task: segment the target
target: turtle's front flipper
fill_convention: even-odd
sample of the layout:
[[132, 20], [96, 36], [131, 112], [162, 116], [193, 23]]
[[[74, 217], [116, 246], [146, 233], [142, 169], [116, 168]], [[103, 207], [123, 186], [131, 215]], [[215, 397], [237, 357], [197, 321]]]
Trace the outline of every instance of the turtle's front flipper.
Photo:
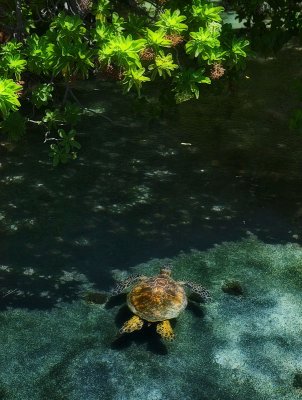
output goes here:
[[142, 276], [137, 274], [138, 275], [132, 275], [127, 278], [123, 280], [118, 282], [115, 287], [111, 290], [111, 294], [113, 295], [117, 295], [122, 293], [136, 282], [141, 279], [142, 279]]
[[126, 321], [122, 327], [119, 332], [122, 334], [125, 333], [130, 333], [134, 331], [139, 330], [142, 328], [144, 322], [143, 321], [141, 318], [135, 315], [134, 316], [127, 321]]
[[159, 322], [156, 327], [156, 330], [159, 335], [164, 339], [169, 341], [173, 341], [175, 339], [175, 335], [173, 331], [172, 327], [169, 320], [165, 320], [160, 322]]
[[194, 293], [198, 294], [204, 301], [208, 301], [211, 300], [210, 292], [202, 286], [202, 285], [191, 282], [187, 282], [187, 281], [181, 283], [186, 286]]

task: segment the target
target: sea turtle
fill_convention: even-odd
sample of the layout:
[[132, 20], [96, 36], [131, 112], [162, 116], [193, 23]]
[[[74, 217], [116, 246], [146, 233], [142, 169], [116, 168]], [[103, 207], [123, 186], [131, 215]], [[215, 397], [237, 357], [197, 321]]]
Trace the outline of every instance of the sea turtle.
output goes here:
[[200, 296], [205, 300], [210, 299], [209, 292], [201, 285], [185, 281], [176, 281], [171, 278], [171, 266], [164, 265], [160, 270], [158, 275], [150, 277], [138, 275], [132, 276], [118, 283], [112, 292], [114, 295], [119, 294], [128, 289], [130, 289], [127, 296], [127, 302], [128, 306], [134, 315], [129, 320], [125, 322], [120, 331], [121, 334], [128, 333], [141, 329], [145, 320], [150, 326], [150, 323], [157, 323], [156, 329], [158, 334], [164, 339], [172, 341], [175, 337], [169, 320], [175, 318], [184, 310], [187, 305], [187, 298], [184, 286]]

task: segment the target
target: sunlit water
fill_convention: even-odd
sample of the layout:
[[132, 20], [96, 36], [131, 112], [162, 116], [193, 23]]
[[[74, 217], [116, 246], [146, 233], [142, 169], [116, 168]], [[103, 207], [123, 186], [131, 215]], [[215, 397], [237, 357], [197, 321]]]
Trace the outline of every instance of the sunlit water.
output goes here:
[[[65, 166], [53, 167], [48, 156], [48, 149], [38, 131], [31, 131], [23, 142], [15, 146], [5, 145], [1, 146], [0, 239], [1, 308], [16, 307], [35, 309], [48, 309], [60, 303], [78, 299], [89, 289], [108, 291], [113, 284], [112, 270], [125, 270], [154, 258], [174, 257], [191, 249], [204, 250], [224, 241], [235, 241], [253, 234], [266, 243], [301, 242], [302, 193], [302, 138], [288, 129], [290, 114], [300, 104], [293, 85], [294, 79], [301, 77], [301, 59], [299, 50], [287, 49], [276, 59], [249, 61], [246, 77], [234, 88], [221, 94], [201, 91], [201, 99], [168, 108], [160, 118], [139, 110], [134, 99], [121, 96], [120, 92], [114, 85], [92, 82], [75, 90], [81, 102], [91, 109], [104, 112], [114, 123], [96, 114], [85, 116], [79, 128], [79, 140], [82, 146], [77, 160]], [[150, 399], [160, 399], [160, 388], [156, 388]], [[144, 394], [115, 398], [111, 399], [137, 399]], [[223, 350], [215, 356], [223, 363]], [[208, 399], [219, 399], [212, 391]]]

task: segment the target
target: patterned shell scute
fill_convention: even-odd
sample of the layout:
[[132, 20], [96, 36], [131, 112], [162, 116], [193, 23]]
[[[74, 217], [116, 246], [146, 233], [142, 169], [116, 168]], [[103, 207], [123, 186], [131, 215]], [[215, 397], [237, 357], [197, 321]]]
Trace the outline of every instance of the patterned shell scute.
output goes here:
[[177, 317], [182, 310], [187, 306], [187, 298], [183, 287], [172, 279], [168, 277], [157, 276], [143, 280], [136, 284], [129, 293], [127, 299], [128, 305], [132, 312], [145, 320], [152, 322], [161, 321]]

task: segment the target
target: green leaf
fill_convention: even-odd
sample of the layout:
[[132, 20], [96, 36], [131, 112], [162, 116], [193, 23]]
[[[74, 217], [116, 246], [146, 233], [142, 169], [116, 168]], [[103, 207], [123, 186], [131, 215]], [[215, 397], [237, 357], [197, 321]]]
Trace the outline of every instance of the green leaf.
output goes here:
[[158, 21], [154, 24], [157, 26], [164, 32], [168, 34], [174, 34], [172, 33], [178, 34], [188, 29], [187, 25], [182, 22], [186, 20], [186, 16], [182, 15], [180, 15], [180, 10], [175, 10], [172, 14], [170, 9], [166, 9], [160, 16]]
[[20, 106], [20, 103], [18, 99], [19, 95], [19, 93], [22, 87], [14, 82], [13, 80], [9, 79], [4, 79], [0, 78], [0, 110], [4, 118], [6, 118], [11, 111], [17, 111]]
[[21, 49], [23, 45], [21, 42], [17, 42], [14, 38], [6, 43], [0, 46], [0, 54], [3, 55], [19, 55], [20, 53], [20, 49]]
[[141, 39], [133, 40], [131, 35], [126, 36], [128, 37], [120, 36], [114, 37], [109, 40], [99, 52], [99, 60], [108, 64], [113, 63], [119, 66], [127, 69], [135, 66], [139, 68], [142, 67], [140, 62], [139, 53], [144, 47], [146, 43], [146, 39]]
[[200, 21], [209, 23], [210, 22], [220, 22], [222, 18], [220, 14], [224, 11], [224, 8], [219, 6], [216, 7], [210, 4], [205, 3], [201, 0], [194, 0], [193, 3], [191, 11], [193, 18], [194, 18]]
[[227, 49], [228, 61], [231, 67], [235, 66], [237, 70], [238, 69], [242, 68], [244, 66], [244, 62], [247, 55], [246, 49], [249, 45], [249, 41], [247, 40], [242, 39], [234, 37], [233, 37], [231, 42], [227, 45]]
[[53, 160], [53, 165], [56, 166], [60, 163], [66, 163], [70, 160], [77, 158], [77, 153], [72, 149], [80, 149], [81, 147], [80, 143], [75, 140], [76, 131], [73, 129], [67, 132], [63, 129], [59, 129], [58, 134], [59, 138], [58, 138], [56, 143], [52, 143], [50, 146], [50, 153], [49, 153]]
[[21, 55], [20, 54], [16, 54], [12, 55], [7, 54], [3, 59], [2, 62], [3, 62], [2, 67], [6, 73], [7, 77], [13, 77], [17, 80], [21, 80], [21, 74], [25, 69], [27, 62], [25, 59], [21, 59]]
[[190, 32], [190, 36], [193, 38], [189, 41], [188, 41], [185, 47], [187, 53], [195, 57], [201, 56], [204, 60], [211, 59], [211, 54], [214, 49], [218, 49], [220, 46], [220, 42], [218, 38], [220, 32], [211, 32], [209, 29], [199, 28], [199, 32]]
[[38, 108], [47, 105], [52, 98], [52, 94], [54, 89], [52, 84], [38, 84], [32, 92], [32, 101], [34, 105]]
[[113, 12], [112, 15], [112, 22], [113, 32], [116, 34], [120, 34], [124, 31], [125, 27], [124, 28], [125, 22], [124, 18], [120, 17], [116, 12]]
[[171, 47], [172, 43], [171, 40], [168, 39], [164, 36], [166, 35], [164, 31], [160, 30], [152, 31], [151, 29], [147, 28], [146, 29], [146, 41], [148, 46], [153, 48], [155, 51], [159, 51], [160, 47]]
[[131, 69], [125, 72], [125, 76], [123, 80], [123, 83], [126, 87], [126, 91], [128, 91], [134, 86], [137, 90], [139, 96], [140, 96], [140, 92], [142, 85], [143, 82], [150, 81], [149, 77], [144, 76], [145, 69], [141, 68], [137, 69], [131, 68]]
[[49, 129], [50, 130], [57, 127], [58, 124], [63, 122], [63, 118], [62, 117], [59, 109], [57, 109], [51, 110], [47, 109], [46, 108], [44, 118], [43, 116], [42, 121], [46, 124]]
[[101, 22], [98, 21], [96, 25], [95, 31], [94, 38], [99, 44], [104, 44], [102, 43], [108, 42], [113, 35], [114, 33], [112, 28], [109, 24]]
[[198, 99], [199, 97], [199, 86], [196, 84], [211, 84], [210, 78], [204, 75], [204, 69], [194, 70], [190, 68], [184, 71], [183, 71], [176, 76], [174, 80], [175, 80], [176, 86], [174, 90], [176, 93], [175, 97], [178, 104], [179, 103], [188, 100], [194, 97]]
[[231, 52], [238, 57], [246, 57], [246, 51], [243, 49], [249, 45], [249, 41], [236, 38], [233, 38]]
[[99, 20], [100, 21], [104, 22], [106, 21], [106, 17], [109, 16], [110, 12], [109, 10], [110, 6], [110, 1], [108, 0], [98, 0], [98, 1], [94, 7], [93, 10], [93, 12], [97, 21]]
[[156, 56], [154, 64], [151, 64], [148, 69], [152, 72], [151, 79], [154, 80], [157, 74], [162, 77], [166, 79], [166, 76], [171, 76], [171, 72], [178, 68], [178, 64], [174, 64], [172, 54], [165, 55], [161, 50], [158, 56]]
[[86, 33], [86, 29], [83, 25], [82, 19], [77, 15], [67, 15], [61, 11], [53, 20], [50, 25], [50, 32], [56, 31], [58, 34], [57, 40], [66, 37], [70, 37], [75, 38], [76, 35], [78, 37]]
[[27, 40], [28, 67], [30, 71], [35, 73], [42, 74], [48, 74], [53, 72], [53, 68], [55, 63], [55, 45], [51, 42], [51, 38], [47, 35], [39, 36], [33, 33]]

